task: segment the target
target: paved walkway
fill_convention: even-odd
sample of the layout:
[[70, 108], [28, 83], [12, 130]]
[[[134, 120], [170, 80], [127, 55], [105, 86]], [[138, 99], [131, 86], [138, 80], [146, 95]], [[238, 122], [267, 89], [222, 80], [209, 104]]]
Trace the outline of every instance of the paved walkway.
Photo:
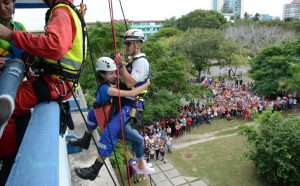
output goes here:
[[161, 161], [157, 161], [153, 162], [153, 167], [154, 167], [156, 171], [155, 173], [151, 175], [151, 180], [152, 185], [161, 186], [207, 186], [207, 185], [204, 181], [200, 180], [197, 178], [190, 177], [186, 177], [180, 174], [174, 166], [167, 160], [166, 159], [166, 163], [165, 163]]

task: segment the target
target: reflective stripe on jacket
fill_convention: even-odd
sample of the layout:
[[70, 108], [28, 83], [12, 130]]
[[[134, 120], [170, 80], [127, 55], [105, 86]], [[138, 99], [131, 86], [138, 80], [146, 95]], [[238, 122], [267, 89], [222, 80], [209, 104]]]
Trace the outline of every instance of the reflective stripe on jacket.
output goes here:
[[55, 8], [60, 7], [66, 7], [69, 11], [71, 15], [73, 18], [76, 28], [76, 33], [73, 42], [72, 47], [59, 61], [48, 59], [46, 59], [47, 62], [51, 64], [60, 65], [62, 66], [64, 71], [72, 74], [76, 74], [80, 72], [79, 71], [84, 59], [83, 52], [83, 37], [82, 28], [80, 20], [75, 12], [72, 8], [65, 4], [57, 4], [52, 10], [49, 17], [48, 23], [51, 19], [52, 13]]

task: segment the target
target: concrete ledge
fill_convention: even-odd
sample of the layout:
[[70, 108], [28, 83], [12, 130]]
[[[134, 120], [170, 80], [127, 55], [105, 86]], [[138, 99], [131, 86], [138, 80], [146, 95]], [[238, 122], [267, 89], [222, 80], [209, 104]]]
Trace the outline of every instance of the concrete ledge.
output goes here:
[[65, 141], [62, 137], [59, 136], [59, 107], [57, 102], [51, 102], [49, 103], [43, 103], [39, 104], [34, 108], [31, 119], [16, 157], [15, 163], [12, 169], [6, 185], [9, 186], [22, 186], [26, 185], [35, 186], [66, 186], [71, 185], [70, 170]]

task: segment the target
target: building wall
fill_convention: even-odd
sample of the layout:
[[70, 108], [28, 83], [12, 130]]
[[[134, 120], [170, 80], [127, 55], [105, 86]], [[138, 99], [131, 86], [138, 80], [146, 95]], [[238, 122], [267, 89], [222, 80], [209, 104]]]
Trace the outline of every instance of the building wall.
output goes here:
[[244, 0], [224, 0], [220, 1], [216, 0], [212, 0], [213, 2], [213, 11], [214, 9], [214, 8], [221, 7], [219, 10], [219, 12], [221, 12], [220, 10], [222, 10], [222, 13], [226, 16], [231, 16], [236, 17], [243, 18], [244, 14]]
[[163, 27], [165, 20], [147, 20], [145, 21], [128, 21], [130, 24], [132, 28], [140, 29], [144, 32], [145, 36], [146, 40], [148, 36], [153, 34], [157, 32], [161, 27]]
[[212, 10], [219, 12], [221, 12], [224, 4], [224, 0], [213, 0], [211, 1], [212, 3]]
[[300, 19], [300, 2], [297, 1], [300, 1], [300, 0], [297, 0], [293, 1], [293, 2], [289, 4], [285, 4], [283, 10], [283, 18], [293, 18]]

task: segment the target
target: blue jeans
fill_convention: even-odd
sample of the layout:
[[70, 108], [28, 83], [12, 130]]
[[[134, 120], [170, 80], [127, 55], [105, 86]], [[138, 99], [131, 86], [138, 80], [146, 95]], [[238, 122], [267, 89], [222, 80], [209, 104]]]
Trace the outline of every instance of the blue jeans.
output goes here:
[[25, 69], [25, 65], [24, 64], [21, 60], [17, 59], [8, 59], [10, 60], [6, 60], [6, 62], [3, 69], [2, 68], [2, 72], [0, 75], [0, 95], [6, 94], [10, 95], [14, 100], [15, 98], [18, 87], [24, 76]]
[[[132, 144], [132, 151], [133, 151], [135, 155], [137, 160], [143, 160], [144, 156], [144, 137], [139, 134], [137, 130], [133, 129], [130, 125], [126, 125], [124, 128], [124, 134], [125, 140], [131, 142]], [[120, 131], [118, 135], [119, 139], [122, 139], [122, 134]]]

